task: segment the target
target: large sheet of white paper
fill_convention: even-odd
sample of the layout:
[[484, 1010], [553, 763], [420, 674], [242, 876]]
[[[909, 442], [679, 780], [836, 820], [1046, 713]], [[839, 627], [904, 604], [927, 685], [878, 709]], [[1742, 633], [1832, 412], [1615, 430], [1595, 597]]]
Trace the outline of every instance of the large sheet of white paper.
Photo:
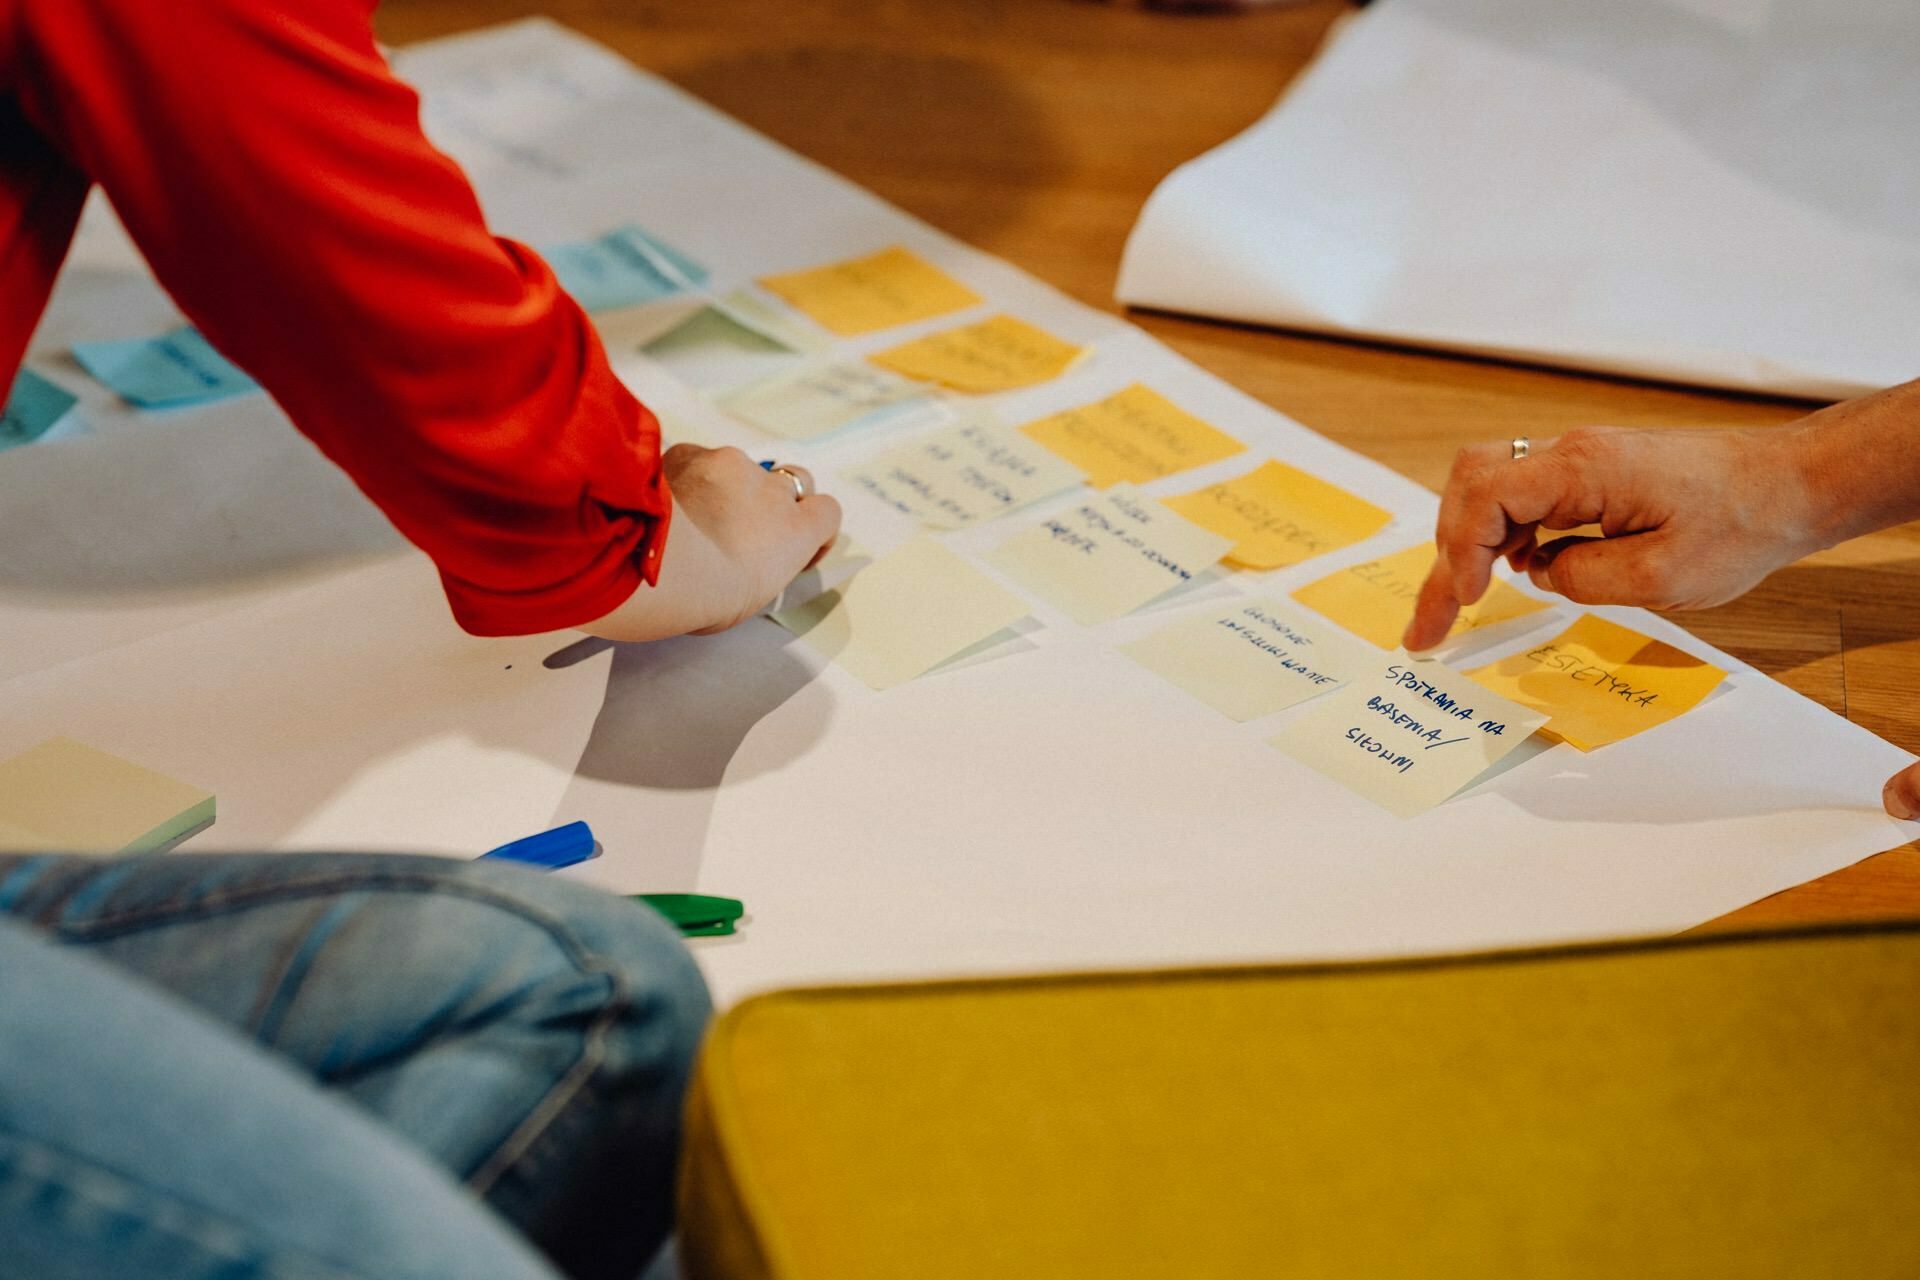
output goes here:
[[[1591, 756], [1535, 739], [1464, 797], [1403, 823], [1266, 745], [1290, 711], [1238, 726], [1117, 651], [1122, 643], [1238, 596], [1279, 596], [1334, 569], [1429, 537], [1434, 496], [1242, 395], [1135, 331], [929, 229], [561, 28], [530, 22], [407, 51], [401, 66], [425, 91], [429, 128], [469, 168], [503, 231], [534, 242], [576, 239], [635, 221], [713, 268], [715, 290], [902, 242], [1005, 310], [1095, 351], [1058, 382], [983, 400], [1004, 422], [1021, 423], [1143, 382], [1247, 444], [1249, 453], [1142, 487], [1161, 496], [1222, 479], [1271, 454], [1392, 510], [1395, 523], [1369, 541], [1270, 575], [1212, 573], [1130, 617], [1087, 629], [1036, 601], [1033, 624], [912, 683], [877, 695], [764, 619], [718, 636], [620, 648], [570, 635], [479, 641], [456, 631], [432, 575], [260, 396], [164, 415], [134, 416], [93, 397], [85, 430], [0, 457], [0, 501], [11, 535], [0, 561], [1, 755], [64, 732], [217, 791], [221, 818], [193, 847], [418, 849], [465, 855], [576, 817], [592, 822], [606, 853], [566, 873], [621, 891], [700, 890], [745, 898], [751, 914], [741, 935], [699, 947], [721, 1000], [796, 981], [1387, 953], [1675, 930], [1901, 842], [1907, 832], [1878, 811], [1878, 787], [1908, 756], [1649, 614], [1606, 612], [1729, 668], [1729, 683], [1695, 713]], [[58, 341], [127, 334], [130, 313], [156, 331], [173, 317], [103, 222], [93, 222], [33, 361], [73, 384]], [[800, 444], [763, 437], [686, 391], [623, 339], [614, 358], [641, 394], [692, 433], [837, 473], [940, 425], [874, 425]], [[843, 486], [857, 563], [921, 532], [890, 505]], [[1018, 526], [1002, 520], [939, 536], [976, 566]], [[845, 354], [888, 346], [950, 318], [839, 344]], [[1028, 522], [1080, 500], [1068, 493], [1021, 514]], [[21, 537], [11, 514], [31, 510], [42, 524]], [[1561, 610], [1540, 613], [1535, 635], [1566, 621]]]
[[1838, 399], [1920, 375], [1920, 76], [1920, 6], [1899, 0], [1388, 0], [1353, 20], [1267, 117], [1237, 138], [1177, 170], [1153, 195], [1129, 243], [1117, 292], [1125, 302], [1185, 312], [1708, 385]]

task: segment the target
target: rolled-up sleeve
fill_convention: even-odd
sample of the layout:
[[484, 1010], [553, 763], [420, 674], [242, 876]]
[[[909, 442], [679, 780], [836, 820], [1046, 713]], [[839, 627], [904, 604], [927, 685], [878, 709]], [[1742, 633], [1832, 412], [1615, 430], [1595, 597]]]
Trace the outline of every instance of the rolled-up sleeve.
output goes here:
[[661, 471], [658, 423], [615, 378], [592, 326], [533, 251], [490, 234], [467, 177], [422, 134], [417, 95], [394, 77], [374, 44], [368, 0], [16, 0], [15, 90], [29, 119], [78, 170], [101, 185], [161, 282], [212, 343], [259, 380], [293, 420], [438, 565], [457, 621], [475, 634], [522, 634], [583, 623], [608, 612], [657, 575], [671, 508]]

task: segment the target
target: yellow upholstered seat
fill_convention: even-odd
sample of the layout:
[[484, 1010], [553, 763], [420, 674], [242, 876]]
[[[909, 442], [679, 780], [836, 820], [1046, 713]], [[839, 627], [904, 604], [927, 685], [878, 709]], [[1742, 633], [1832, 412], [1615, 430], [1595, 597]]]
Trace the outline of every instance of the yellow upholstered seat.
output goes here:
[[1150, 1277], [1731, 1277], [1920, 1277], [1920, 922], [1366, 965], [1261, 968], [794, 991], [746, 1001], [716, 1025], [696, 1082], [683, 1188], [682, 1262], [691, 1280], [811, 1280]]

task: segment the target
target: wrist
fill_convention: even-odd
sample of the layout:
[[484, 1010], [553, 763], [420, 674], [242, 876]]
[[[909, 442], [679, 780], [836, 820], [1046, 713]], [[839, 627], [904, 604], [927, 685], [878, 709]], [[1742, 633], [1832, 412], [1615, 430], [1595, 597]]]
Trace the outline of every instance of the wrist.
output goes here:
[[1854, 537], [1920, 517], [1920, 381], [1826, 408], [1775, 432], [1782, 447], [1782, 461], [1797, 495], [1785, 517], [1798, 525], [1808, 543], [1804, 552], [1823, 550]]

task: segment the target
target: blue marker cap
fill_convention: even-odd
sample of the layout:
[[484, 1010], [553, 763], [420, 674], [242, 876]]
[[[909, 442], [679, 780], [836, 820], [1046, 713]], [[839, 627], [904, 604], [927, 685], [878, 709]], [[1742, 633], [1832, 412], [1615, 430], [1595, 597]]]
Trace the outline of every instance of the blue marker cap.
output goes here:
[[549, 831], [508, 843], [485, 853], [482, 857], [513, 861], [552, 870], [574, 865], [592, 857], [596, 847], [595, 839], [586, 821], [577, 821]]

